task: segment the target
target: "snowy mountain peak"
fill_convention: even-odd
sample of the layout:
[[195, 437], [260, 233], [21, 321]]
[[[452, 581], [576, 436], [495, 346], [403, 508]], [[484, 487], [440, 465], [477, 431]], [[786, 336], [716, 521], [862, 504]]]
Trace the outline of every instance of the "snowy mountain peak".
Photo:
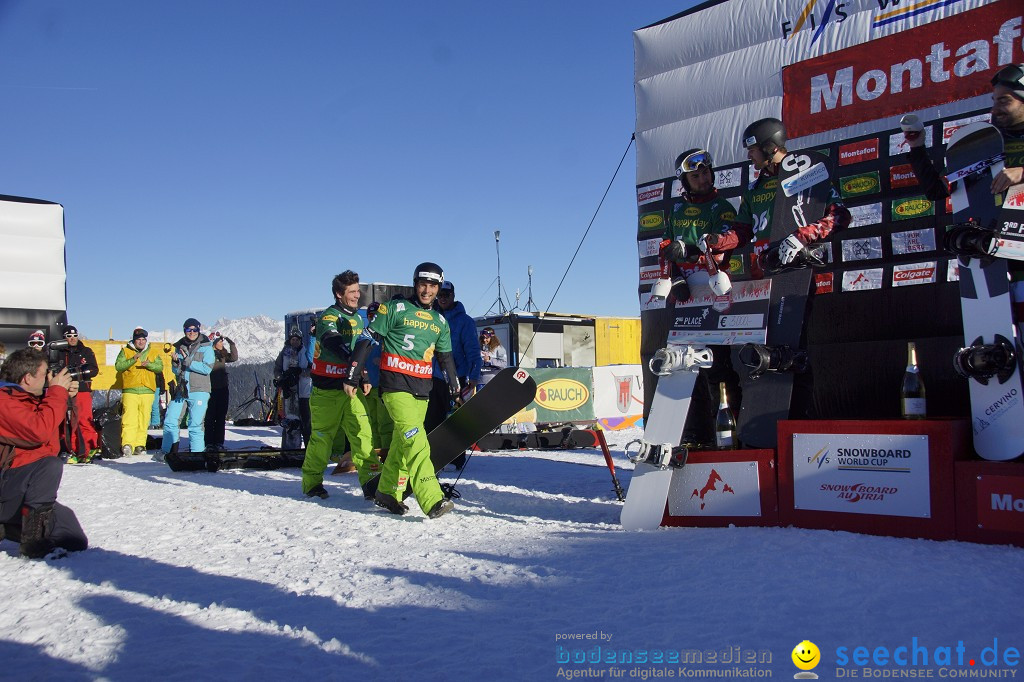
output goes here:
[[[212, 326], [203, 326], [203, 332], [208, 334], [212, 331], [217, 331], [237, 344], [240, 364], [258, 364], [275, 360], [284, 343], [284, 321], [274, 319], [264, 315], [234, 319], [220, 318]], [[174, 342], [182, 337], [181, 329], [167, 329], [150, 333], [150, 341], [159, 341]]]

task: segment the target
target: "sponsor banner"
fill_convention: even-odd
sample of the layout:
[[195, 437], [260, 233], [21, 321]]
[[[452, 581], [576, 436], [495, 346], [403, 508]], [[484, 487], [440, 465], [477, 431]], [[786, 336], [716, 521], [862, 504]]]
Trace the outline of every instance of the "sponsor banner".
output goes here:
[[942, 145], [948, 145], [950, 139], [955, 131], [960, 128], [971, 123], [980, 122], [990, 122], [991, 116], [990, 112], [977, 115], [948, 121], [942, 124]]
[[1011, 186], [1006, 193], [1003, 204], [1003, 208], [1018, 211], [1024, 211], [1024, 183]]
[[921, 518], [930, 518], [930, 490], [928, 436], [922, 435], [852, 434], [810, 434], [798, 433], [793, 435], [793, 463], [794, 505], [797, 510], [808, 510]]
[[876, 236], [867, 238], [845, 240], [841, 242], [842, 250], [842, 260], [845, 262], [882, 258], [882, 246], [881, 237]]
[[955, 259], [950, 259], [947, 263], [946, 280], [950, 282], [959, 281], [958, 261]]
[[896, 189], [917, 186], [919, 183], [911, 165], [909, 164], [900, 164], [889, 168], [889, 185], [891, 189]]
[[819, 162], [807, 169], [787, 179], [782, 184], [783, 193], [788, 197], [804, 191], [818, 183], [829, 180], [829, 174], [827, 169], [824, 164]]
[[747, 270], [745, 263], [742, 257], [738, 256], [731, 256], [727, 265], [727, 271], [731, 278], [732, 277], [746, 274]]
[[893, 265], [892, 286], [896, 287], [936, 283], [937, 261], [930, 261], [921, 263]]
[[891, 209], [891, 219], [894, 221], [905, 220], [927, 216], [933, 216], [935, 212], [934, 202], [921, 195], [897, 199], [893, 199]]
[[874, 269], [854, 270], [843, 272], [841, 291], [857, 291], [878, 289], [882, 288], [883, 268], [872, 268]]
[[849, 165], [865, 161], [879, 159], [879, 142], [878, 137], [866, 140], [840, 145], [838, 150], [839, 158], [838, 165]]
[[680, 179], [676, 179], [672, 181], [671, 192], [671, 198], [678, 198], [682, 197], [683, 193], [683, 187], [682, 183]]
[[1012, 53], [1020, 8], [1011, 2], [995, 2], [970, 11], [970, 21], [961, 16], [952, 16], [793, 64], [782, 69], [783, 114], [789, 137], [793, 139], [867, 121], [871, 121], [986, 94], [990, 91], [989, 79], [998, 67], [994, 54]]
[[655, 238], [651, 239], [645, 239], [638, 242], [638, 249], [640, 258], [658, 256], [659, 252], [660, 238]]
[[659, 265], [655, 264], [655, 265], [640, 266], [639, 279], [641, 284], [652, 283], [660, 278], [661, 274], [661, 269]]
[[698, 343], [708, 345], [735, 345], [747, 343], [765, 343], [770, 297], [770, 280], [750, 280], [741, 282], [734, 282], [732, 290], [725, 296], [715, 296], [707, 286], [691, 287], [693, 295], [689, 300], [677, 304], [674, 323], [668, 337], [669, 343], [678, 344]]
[[878, 193], [881, 188], [879, 172], [877, 171], [869, 172], [840, 178], [839, 185], [841, 194], [843, 198], [849, 198]]
[[891, 234], [891, 238], [892, 250], [894, 255], [903, 255], [913, 253], [927, 252], [936, 250], [936, 241], [934, 228], [925, 228], [927, 229], [905, 231]]
[[640, 365], [613, 365], [592, 368], [593, 400], [595, 419], [607, 419], [642, 416], [643, 408], [643, 373]]
[[653, 296], [650, 290], [650, 286], [649, 284], [645, 286], [646, 291], [639, 292], [639, 307], [641, 311], [656, 310], [661, 310], [665, 308], [665, 298], [660, 299]]
[[638, 220], [638, 227], [641, 232], [647, 232], [654, 231], [663, 232], [665, 228], [664, 212], [660, 211], [654, 212], [648, 212], [640, 214]]
[[742, 462], [689, 463], [683, 468], [673, 470], [668, 499], [669, 514], [673, 516], [742, 517], [761, 517], [761, 501], [758, 466], [755, 461]]
[[1024, 529], [1024, 477], [991, 475], [987, 474], [976, 478], [977, 506], [977, 524], [985, 530], [998, 530], [1019, 533]]
[[849, 227], [852, 228], [882, 223], [882, 205], [880, 201], [875, 203], [858, 206], [853, 206], [847, 207], [851, 214], [851, 222]]
[[742, 183], [742, 167], [718, 169], [714, 170], [715, 180], [715, 186], [719, 189], [727, 189], [735, 187], [740, 187]]
[[664, 197], [664, 183], [660, 182], [658, 183], [637, 188], [637, 200], [638, 206], [662, 200]]
[[537, 383], [537, 396], [523, 411], [537, 422], [560, 422], [594, 420], [593, 374], [590, 368], [574, 368], [536, 369], [532, 368], [528, 371]]
[[814, 276], [814, 295], [833, 293], [834, 287], [834, 273], [828, 272], [830, 273], [816, 273]]
[[[910, 148], [906, 141], [903, 131], [890, 135], [889, 142], [889, 157], [909, 153]], [[932, 147], [934, 142], [933, 129], [931, 125], [924, 126], [925, 142], [925, 147], [928, 148]]]

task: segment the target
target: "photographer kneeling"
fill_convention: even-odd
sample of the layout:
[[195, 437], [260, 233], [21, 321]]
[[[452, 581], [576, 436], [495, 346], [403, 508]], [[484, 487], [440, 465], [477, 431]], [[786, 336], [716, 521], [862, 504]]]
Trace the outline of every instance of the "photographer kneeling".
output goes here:
[[71, 551], [86, 550], [88, 541], [73, 511], [55, 501], [64, 466], [58, 455], [60, 451], [59, 428], [66, 415], [69, 396], [77, 392], [77, 384], [66, 369], [48, 376], [46, 353], [30, 348], [16, 351], [7, 357], [0, 371], [0, 525], [0, 540], [4, 537], [20, 543], [21, 555], [31, 558], [42, 558], [58, 547]]

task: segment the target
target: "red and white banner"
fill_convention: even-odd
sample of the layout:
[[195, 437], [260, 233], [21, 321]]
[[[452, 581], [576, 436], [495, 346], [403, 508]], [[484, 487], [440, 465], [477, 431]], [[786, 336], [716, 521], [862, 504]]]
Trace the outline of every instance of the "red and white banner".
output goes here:
[[971, 10], [970, 21], [955, 16], [793, 64], [783, 69], [783, 117], [790, 139], [902, 114], [990, 92], [990, 76], [1002, 65], [1012, 62], [1024, 14], [1020, 3], [1004, 1]]

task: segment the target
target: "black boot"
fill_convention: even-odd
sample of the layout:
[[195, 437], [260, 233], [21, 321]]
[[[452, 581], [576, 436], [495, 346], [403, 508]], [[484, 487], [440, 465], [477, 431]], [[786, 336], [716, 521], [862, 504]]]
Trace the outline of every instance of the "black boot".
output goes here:
[[318, 497], [322, 499], [326, 499], [330, 496], [321, 483], [316, 485], [304, 494], [308, 497]]
[[20, 550], [22, 556], [32, 559], [44, 558], [54, 547], [53, 543], [48, 539], [48, 528], [53, 512], [52, 503], [29, 510], [28, 514], [22, 518], [22, 530]]
[[385, 509], [393, 514], [400, 515], [404, 515], [408, 508], [404, 503], [400, 502], [393, 497], [377, 490], [374, 500], [376, 505]]
[[430, 510], [427, 515], [429, 519], [435, 519], [453, 510], [455, 506], [453, 502], [447, 499], [442, 499], [437, 502]]

